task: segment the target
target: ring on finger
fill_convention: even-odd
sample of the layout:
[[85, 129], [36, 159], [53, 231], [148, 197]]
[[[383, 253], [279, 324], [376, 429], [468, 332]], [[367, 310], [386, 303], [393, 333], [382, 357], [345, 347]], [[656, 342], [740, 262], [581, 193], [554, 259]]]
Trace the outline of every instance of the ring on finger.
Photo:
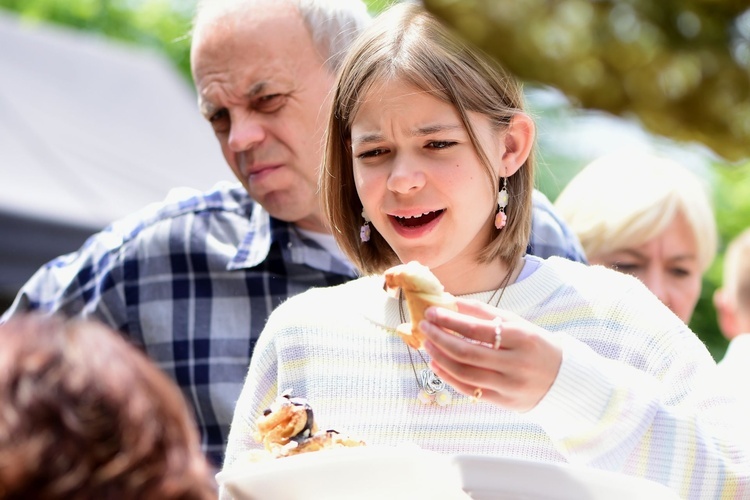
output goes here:
[[476, 401], [477, 400], [481, 399], [483, 392], [481, 388], [477, 387], [474, 391], [473, 393], [473, 397]]
[[494, 325], [494, 335], [493, 350], [499, 350], [501, 344], [502, 322], [500, 318], [496, 317], [492, 322]]

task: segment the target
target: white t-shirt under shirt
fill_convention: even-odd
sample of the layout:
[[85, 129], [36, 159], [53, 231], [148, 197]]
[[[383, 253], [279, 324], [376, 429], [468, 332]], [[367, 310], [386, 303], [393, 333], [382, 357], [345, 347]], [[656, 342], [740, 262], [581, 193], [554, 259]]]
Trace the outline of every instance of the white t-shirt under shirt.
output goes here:
[[329, 253], [340, 261], [348, 263], [349, 259], [345, 255], [338, 246], [332, 234], [309, 231], [298, 227], [295, 229], [306, 238], [313, 240]]

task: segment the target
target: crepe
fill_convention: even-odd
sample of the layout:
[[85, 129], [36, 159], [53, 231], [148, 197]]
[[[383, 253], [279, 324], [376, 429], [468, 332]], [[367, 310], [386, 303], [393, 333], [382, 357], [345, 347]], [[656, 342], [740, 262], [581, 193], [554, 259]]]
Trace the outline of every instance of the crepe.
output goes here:
[[[288, 393], [284, 393], [272, 404], [256, 422], [255, 439], [262, 444], [272, 458], [279, 458], [309, 452], [333, 448], [363, 446], [364, 442], [341, 434], [334, 430], [319, 431], [315, 422], [312, 408], [304, 398], [294, 398]], [[260, 458], [265, 458], [255, 453], [252, 459], [256, 461]]]
[[386, 288], [393, 289], [401, 288], [409, 310], [410, 322], [398, 325], [396, 331], [405, 342], [411, 347], [419, 350], [422, 346], [426, 335], [419, 327], [419, 323], [424, 317], [425, 310], [431, 306], [444, 307], [456, 311], [458, 307], [455, 297], [449, 293], [444, 291], [444, 287], [430, 269], [416, 261], [412, 261], [391, 268], [384, 273]]

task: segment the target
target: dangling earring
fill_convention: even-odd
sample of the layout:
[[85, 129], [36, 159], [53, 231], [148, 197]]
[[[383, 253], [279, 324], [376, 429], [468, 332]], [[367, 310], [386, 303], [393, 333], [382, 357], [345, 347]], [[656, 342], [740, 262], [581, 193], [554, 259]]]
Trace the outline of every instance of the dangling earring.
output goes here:
[[369, 223], [370, 221], [366, 215], [364, 209], [363, 209], [361, 214], [364, 219], [364, 223], [360, 229], [360, 238], [363, 243], [370, 241], [371, 229]]
[[507, 216], [505, 212], [505, 209], [508, 204], [509, 198], [507, 188], [507, 177], [503, 177], [503, 185], [498, 195], [498, 211], [495, 218], [495, 227], [499, 230], [505, 227], [507, 220]]

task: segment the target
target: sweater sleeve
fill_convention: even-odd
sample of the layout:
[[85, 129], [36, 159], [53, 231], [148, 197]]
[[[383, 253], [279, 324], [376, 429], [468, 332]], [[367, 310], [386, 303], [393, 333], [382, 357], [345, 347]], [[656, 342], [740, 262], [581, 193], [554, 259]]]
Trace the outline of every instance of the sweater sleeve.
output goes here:
[[[748, 481], [750, 466], [748, 431], [743, 429], [737, 402], [716, 383], [716, 366], [696, 336], [683, 325], [665, 333], [654, 329], [649, 340], [653, 360], [638, 368], [632, 364], [602, 356], [585, 343], [564, 333], [559, 336], [563, 349], [563, 360], [557, 378], [544, 399], [526, 415], [542, 426], [560, 451], [573, 463], [611, 470], [618, 470], [665, 484], [685, 498], [746, 498], [750, 491]], [[643, 337], [624, 330], [621, 334], [623, 350], [645, 343]]]

